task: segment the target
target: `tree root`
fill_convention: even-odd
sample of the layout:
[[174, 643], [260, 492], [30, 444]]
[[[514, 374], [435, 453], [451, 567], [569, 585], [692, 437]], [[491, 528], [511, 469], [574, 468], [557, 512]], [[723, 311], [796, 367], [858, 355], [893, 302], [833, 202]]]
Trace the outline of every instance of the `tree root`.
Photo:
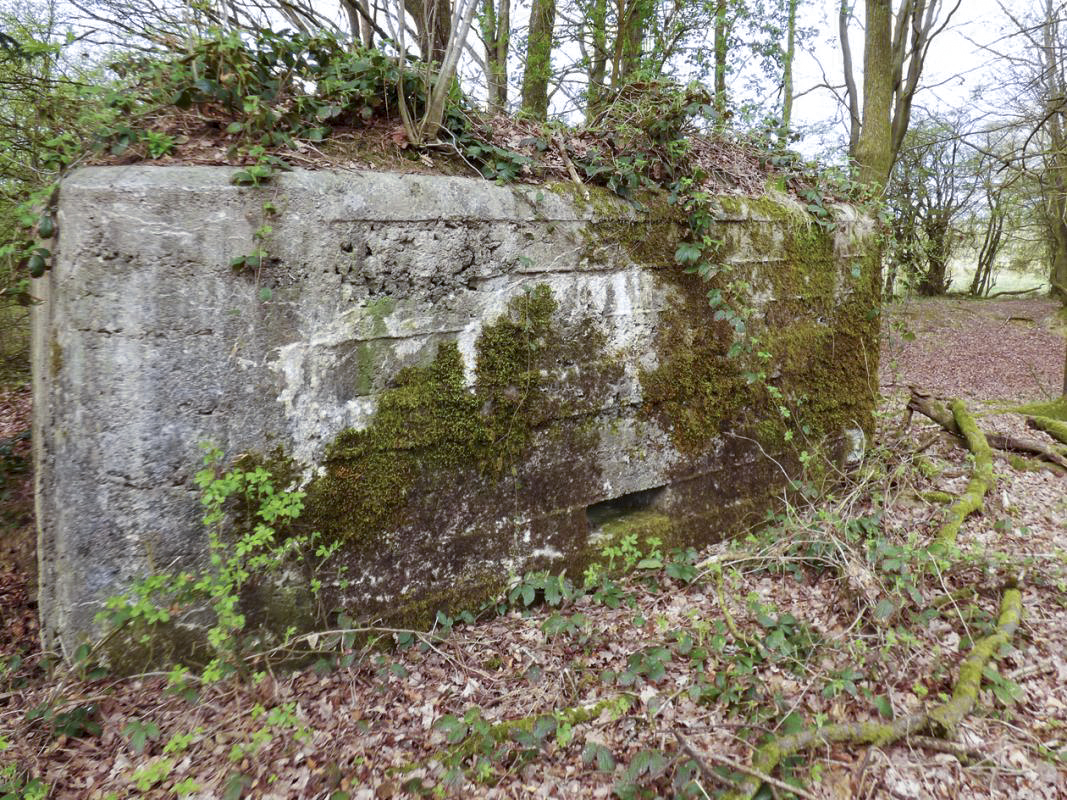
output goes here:
[[960, 527], [966, 517], [982, 508], [985, 494], [992, 488], [994, 481], [992, 463], [992, 451], [985, 437], [961, 400], [954, 400], [951, 405], [954, 420], [969, 449], [974, 456], [975, 463], [971, 478], [964, 492], [948, 510], [948, 518], [935, 537], [935, 542], [944, 545], [949, 545], [954, 543]]
[[[1034, 455], [1043, 460], [1067, 469], [1067, 455], [1045, 445], [1038, 440], [995, 433], [984, 434], [989, 446], [997, 450]], [[911, 396], [907, 405], [908, 412], [919, 412], [938, 424], [948, 432], [959, 439], [964, 439], [963, 434], [956, 422], [953, 414], [930, 395], [911, 386]]]
[[1027, 418], [1027, 426], [1034, 429], [1042, 430], [1063, 444], [1067, 444], [1067, 423], [1047, 417], [1037, 416], [1032, 416]]
[[[752, 760], [753, 772], [771, 774], [782, 760], [817, 745], [839, 743], [884, 747], [906, 737], [930, 730], [944, 737], [952, 737], [956, 727], [976, 704], [984, 667], [1001, 646], [1010, 642], [1021, 619], [1022, 611], [1021, 591], [1016, 588], [1005, 589], [995, 631], [975, 644], [960, 668], [960, 673], [951, 699], [927, 712], [914, 714], [886, 723], [872, 721], [843, 723], [814, 728], [774, 739], [758, 748]], [[726, 796], [731, 800], [751, 800], [759, 790], [763, 782], [759, 777], [750, 776], [743, 781], [738, 789]]]

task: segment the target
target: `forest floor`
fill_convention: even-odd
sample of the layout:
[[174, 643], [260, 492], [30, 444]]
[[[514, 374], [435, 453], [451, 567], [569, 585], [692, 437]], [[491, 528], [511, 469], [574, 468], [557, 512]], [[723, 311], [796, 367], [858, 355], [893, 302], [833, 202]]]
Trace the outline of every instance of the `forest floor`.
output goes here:
[[[813, 727], [867, 720], [889, 722], [943, 703], [957, 690], [964, 661], [998, 627], [998, 608], [1014, 584], [1021, 589], [1023, 621], [985, 666], [975, 708], [957, 725], [878, 744], [821, 743], [774, 768], [773, 776], [804, 788], [763, 787], [761, 797], [880, 798], [1064, 798], [1067, 794], [1067, 483], [1063, 471], [995, 451], [994, 483], [981, 512], [966, 519], [950, 552], [935, 555], [927, 546], [946, 517], [946, 502], [967, 486], [974, 460], [960, 442], [918, 414], [906, 425], [908, 386], [967, 402], [984, 430], [1042, 438], [1006, 407], [1056, 397], [1063, 370], [1064, 340], [1055, 330], [1056, 303], [1042, 300], [971, 301], [948, 298], [897, 304], [886, 310], [880, 428], [862, 466], [814, 505], [793, 503], [763, 526], [689, 557], [657, 554], [645, 542], [616, 558], [643, 566], [568, 599], [521, 583], [499, 609], [472, 623], [443, 619], [433, 635], [382, 634], [376, 648], [342, 635], [319, 637], [324, 657], [312, 668], [289, 673], [260, 661], [256, 679], [170, 689], [165, 674], [91, 680], [41, 661], [33, 615], [31, 560], [20, 540], [32, 534], [25, 472], [0, 491], [0, 611], [0, 783], [56, 798], [381, 798], [427, 796], [530, 797], [715, 797], [744, 780], [758, 742]], [[25, 453], [28, 399], [25, 390], [0, 395], [0, 445], [9, 440], [9, 463]]]

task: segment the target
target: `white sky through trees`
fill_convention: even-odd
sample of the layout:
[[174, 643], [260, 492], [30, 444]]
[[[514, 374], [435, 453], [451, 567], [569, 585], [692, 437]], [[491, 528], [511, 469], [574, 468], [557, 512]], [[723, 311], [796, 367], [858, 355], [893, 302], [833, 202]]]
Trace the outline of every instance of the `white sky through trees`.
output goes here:
[[[946, 29], [932, 44], [915, 103], [913, 118], [962, 108], [977, 125], [983, 116], [995, 111], [1007, 99], [1001, 96], [1004, 83], [997, 80], [997, 72], [1005, 70], [993, 54], [984, 48], [1011, 49], [1018, 44], [1003, 39], [1011, 24], [995, 0], [963, 0]], [[805, 51], [797, 51], [796, 63], [794, 118], [796, 126], [812, 128], [811, 135], [793, 146], [810, 155], [824, 154], [831, 149], [843, 150], [847, 138], [846, 109], [834, 96], [844, 98], [842, 60], [837, 31], [838, 0], [810, 0], [800, 8], [803, 14], [797, 23], [816, 29], [816, 37]], [[862, 26], [863, 2], [855, 2], [857, 18], [851, 29], [853, 65], [858, 85], [862, 86], [863, 31]], [[1008, 1], [1013, 13], [1022, 14], [1035, 4], [1036, 0], [1021, 3]], [[836, 91], [824, 88], [828, 82]], [[949, 9], [955, 3], [945, 1]]]

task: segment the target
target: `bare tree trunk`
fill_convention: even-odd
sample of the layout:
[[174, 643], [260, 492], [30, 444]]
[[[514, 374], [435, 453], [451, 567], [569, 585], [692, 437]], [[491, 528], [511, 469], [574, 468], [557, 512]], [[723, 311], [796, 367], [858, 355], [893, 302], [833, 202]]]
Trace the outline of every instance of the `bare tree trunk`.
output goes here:
[[652, 3], [648, 0], [630, 0], [626, 4], [626, 15], [618, 33], [622, 46], [621, 70], [619, 74], [620, 86], [632, 77], [640, 65], [644, 39], [649, 19], [652, 12]]
[[555, 0], [534, 0], [531, 12], [528, 39], [527, 56], [522, 85], [522, 111], [534, 119], [544, 120], [547, 116], [548, 98], [548, 87], [551, 76], [551, 64], [552, 42], [556, 11]]
[[456, 7], [454, 17], [449, 19], [449, 34], [442, 56], [441, 65], [434, 78], [425, 113], [419, 127], [417, 143], [434, 140], [443, 123], [447, 97], [455, 77], [460, 55], [463, 51], [479, 0], [459, 0]]
[[507, 106], [507, 60], [510, 44], [510, 16], [511, 0], [499, 0], [499, 7], [494, 6], [494, 0], [485, 0], [482, 22], [482, 31], [486, 50], [487, 84], [487, 100], [490, 113], [503, 113]]
[[[1063, 100], [1067, 85], [1063, 75], [1058, 9], [1052, 0], [1046, 0], [1043, 30], [1043, 74], [1046, 111], [1046, 131], [1049, 137], [1049, 153], [1042, 182], [1046, 197], [1046, 213], [1051, 236], [1050, 294], [1062, 302], [1061, 318], [1067, 326], [1067, 134], [1065, 130]], [[1067, 354], [1065, 354], [1062, 394], [1067, 398]]]
[[933, 216], [924, 226], [926, 237], [926, 266], [918, 286], [919, 294], [926, 296], [940, 296], [946, 293], [951, 283], [947, 274], [948, 261], [950, 253], [950, 241], [951, 232], [949, 221], [939, 216]]
[[793, 100], [793, 63], [795, 56], [796, 13], [799, 0], [787, 0], [787, 37], [786, 48], [783, 59], [783, 91], [781, 121], [779, 137], [779, 143], [781, 147], [785, 148], [788, 144], [791, 123], [791, 115]]
[[885, 186], [910, 122], [911, 106], [931, 43], [945, 28], [963, 0], [957, 0], [940, 24], [937, 15], [943, 0], [903, 0], [894, 19], [891, 0], [865, 0], [866, 20], [862, 116], [853, 72], [847, 33], [852, 10], [847, 0], [842, 0], [839, 9], [839, 25], [850, 117], [850, 154], [856, 163], [858, 180], [880, 189]]
[[854, 75], [848, 31], [851, 14], [851, 9], [848, 0], [841, 0], [839, 8], [839, 38], [842, 50], [846, 94], [849, 110], [849, 155], [854, 158], [858, 147], [859, 136], [862, 129], [862, 122], [860, 114], [860, 98]]
[[609, 54], [607, 40], [607, 0], [592, 0], [587, 14], [591, 32], [592, 53], [589, 58], [587, 99], [586, 104], [586, 120], [592, 122], [602, 110], [606, 89], [607, 67]]
[[853, 156], [858, 165], [859, 182], [882, 189], [888, 179], [894, 160], [891, 113], [893, 97], [892, 44], [891, 28], [892, 12], [890, 0], [866, 0], [866, 34], [864, 54], [864, 79], [862, 125]]
[[424, 60], [443, 63], [452, 25], [452, 6], [449, 0], [404, 0], [404, 9], [414, 18], [421, 56]]
[[366, 0], [341, 0], [348, 19], [351, 38], [354, 43], [358, 43], [363, 47], [369, 49], [374, 47], [374, 32], [371, 22], [371, 16]]
[[714, 107], [720, 118], [725, 115], [727, 108], [726, 79], [729, 28], [728, 24], [728, 0], [716, 0], [714, 24], [713, 30], [714, 42]]
[[992, 288], [992, 283], [993, 272], [997, 256], [1001, 247], [1005, 217], [1005, 213], [1000, 197], [989, 196], [989, 218], [987, 222], [980, 251], [978, 255], [976, 271], [969, 292], [972, 296], [979, 297], [985, 296]]

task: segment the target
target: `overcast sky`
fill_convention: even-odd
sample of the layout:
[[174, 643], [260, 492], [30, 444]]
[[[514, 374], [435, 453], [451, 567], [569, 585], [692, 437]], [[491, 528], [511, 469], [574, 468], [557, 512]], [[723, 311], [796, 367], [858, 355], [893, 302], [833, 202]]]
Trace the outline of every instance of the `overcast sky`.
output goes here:
[[[1005, 30], [1007, 19], [995, 0], [963, 0], [945, 31], [933, 44], [923, 77], [921, 91], [915, 101], [917, 112], [964, 107], [975, 112], [997, 107], [993, 98], [998, 88], [995, 78], [997, 66], [982, 48], [996, 42]], [[797, 54], [795, 92], [804, 94], [795, 101], [794, 113], [797, 124], [813, 124], [831, 120], [839, 121], [829, 138], [813, 137], [800, 144], [803, 151], [812, 155], [831, 144], [832, 139], [842, 140], [846, 133], [842, 106], [828, 89], [814, 89], [825, 81], [837, 87], [843, 86], [843, 68], [837, 29], [837, 0], [806, 0], [803, 23], [819, 31], [809, 51]], [[856, 80], [862, 84], [863, 29], [854, 23], [850, 39]], [[1014, 0], [1010, 5], [1017, 14], [1031, 3]], [[977, 102], [972, 95], [981, 89]]]

